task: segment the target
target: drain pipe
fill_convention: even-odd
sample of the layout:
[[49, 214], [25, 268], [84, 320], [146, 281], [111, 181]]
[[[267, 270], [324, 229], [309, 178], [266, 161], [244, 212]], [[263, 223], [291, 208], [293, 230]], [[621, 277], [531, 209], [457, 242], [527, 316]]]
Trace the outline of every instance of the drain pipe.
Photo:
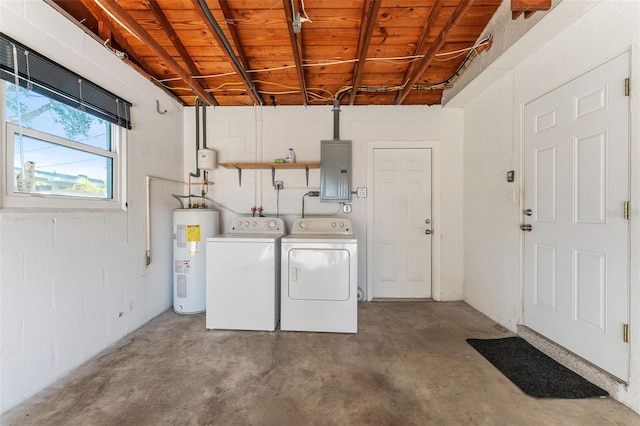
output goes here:
[[333, 108], [332, 110], [334, 114], [333, 131], [333, 140], [336, 141], [340, 140], [339, 133], [339, 124], [340, 104], [340, 100], [336, 98], [333, 103]]
[[206, 131], [207, 127], [206, 120], [206, 109], [207, 105], [205, 102], [201, 101], [202, 105], [202, 148], [207, 148], [207, 144]]
[[227, 53], [231, 58], [235, 66], [240, 73], [244, 81], [251, 90], [252, 93], [260, 106], [263, 104], [262, 100], [255, 87], [236, 55], [227, 38], [212, 14], [207, 4], [206, 0], [197, 0], [200, 6], [207, 19], [215, 31], [218, 37], [223, 44], [223, 46]]
[[196, 98], [195, 105], [195, 153], [196, 164], [195, 165], [196, 169], [196, 173], [189, 173], [193, 177], [200, 177], [200, 170], [197, 163], [198, 161], [198, 152], [200, 148], [200, 125], [199, 121], [200, 117], [200, 107], [203, 102], [200, 98]]

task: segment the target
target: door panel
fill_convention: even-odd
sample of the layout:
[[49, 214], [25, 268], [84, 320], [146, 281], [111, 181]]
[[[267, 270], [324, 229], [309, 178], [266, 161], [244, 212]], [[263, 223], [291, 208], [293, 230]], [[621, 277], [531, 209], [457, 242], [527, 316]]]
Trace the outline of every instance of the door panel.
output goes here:
[[321, 300], [344, 301], [349, 299], [350, 289], [350, 255], [348, 250], [338, 249], [290, 249], [289, 254], [289, 298], [297, 300]]
[[576, 196], [576, 223], [605, 224], [606, 192], [607, 161], [606, 156], [607, 148], [605, 131], [575, 139], [575, 163], [574, 192]]
[[556, 247], [547, 245], [535, 244], [535, 249], [534, 268], [535, 276], [534, 280], [535, 284], [535, 292], [534, 303], [547, 308], [555, 312], [557, 308], [557, 252]]
[[628, 263], [629, 225], [622, 215], [623, 205], [629, 196], [629, 98], [624, 95], [624, 80], [629, 74], [629, 57], [626, 53], [526, 105], [524, 119], [524, 209], [533, 209], [533, 214], [524, 221], [532, 226], [532, 231], [524, 234], [524, 321], [527, 326], [612, 374], [624, 380], [629, 377], [629, 345], [623, 342], [623, 325], [628, 323]]
[[414, 148], [398, 149], [380, 148], [374, 150], [373, 233], [373, 296], [380, 298], [431, 298], [431, 235], [426, 235], [425, 230], [431, 229], [431, 148]]

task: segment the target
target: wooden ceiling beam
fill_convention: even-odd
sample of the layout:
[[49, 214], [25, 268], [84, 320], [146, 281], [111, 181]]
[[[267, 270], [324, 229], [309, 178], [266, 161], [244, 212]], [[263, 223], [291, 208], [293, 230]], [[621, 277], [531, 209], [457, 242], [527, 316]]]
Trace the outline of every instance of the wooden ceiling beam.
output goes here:
[[[200, 71], [191, 57], [189, 53], [160, 6], [156, 0], [147, 0], [151, 10], [170, 40], [189, 70], [192, 76], [192, 78], [201, 75]], [[213, 95], [208, 92], [214, 105], [220, 105]], [[198, 84], [202, 86], [203, 90], [207, 90], [207, 85], [204, 81], [200, 81]]]
[[253, 83], [247, 74], [243, 65], [237, 57], [216, 21], [206, 3], [206, 0], [192, 0], [196, 13], [198, 14], [229, 62], [235, 72], [241, 80], [254, 104], [262, 105], [263, 103]]
[[303, 100], [303, 105], [308, 105], [308, 98], [302, 58], [304, 58], [302, 41], [300, 35], [295, 33], [293, 29], [293, 13], [296, 12], [291, 5], [291, 0], [283, 0], [283, 4], [287, 22], [288, 31], [296, 69], [300, 93]]
[[97, 20], [99, 33], [98, 36], [106, 43], [111, 37], [118, 44], [131, 59], [123, 58], [122, 59], [130, 63], [135, 63], [136, 68], [141, 68], [148, 77], [151, 69], [141, 56], [130, 46], [125, 37], [119, 29], [114, 26], [108, 18], [103, 9], [96, 5], [93, 0], [81, 0], [81, 3], [93, 17]]
[[146, 45], [158, 58], [162, 60], [203, 100], [211, 105], [216, 105], [217, 103], [204, 89], [201, 85], [190, 76], [159, 44], [127, 11], [114, 0], [94, 0], [103, 10], [134, 36]]
[[[428, 36], [433, 25], [433, 24], [439, 15], [443, 4], [444, 0], [436, 0], [423, 29], [415, 49], [414, 52], [414, 56], [426, 54]], [[410, 62], [405, 73], [402, 81], [407, 81], [412, 74], [417, 62], [413, 61], [414, 62]]]
[[218, 0], [218, 3], [225, 18], [227, 24], [227, 28], [231, 34], [232, 40], [234, 44], [236, 52], [235, 52], [238, 58], [245, 69], [250, 69], [247, 57], [245, 53], [235, 24], [233, 21], [231, 10], [227, 0]]
[[[156, 78], [150, 74], [151, 68], [147, 62], [131, 47], [120, 29], [113, 25], [104, 11], [91, 0], [80, 0], [80, 2], [85, 8], [96, 20], [98, 24], [99, 38], [106, 43], [111, 37], [126, 54], [120, 59], [161, 89], [179, 103], [184, 104], [183, 100], [167, 87], [158, 82]], [[117, 50], [111, 46], [110, 49]]]
[[359, 37], [358, 41], [357, 56], [358, 60], [355, 64], [352, 80], [352, 88], [349, 99], [349, 104], [353, 106], [357, 94], [363, 71], [371, 39], [376, 23], [378, 12], [380, 7], [381, 1], [377, 0], [367, 0], [363, 6]]
[[536, 11], [546, 11], [550, 9], [552, 5], [552, 0], [511, 0], [512, 19], [517, 19], [523, 12], [526, 19], [530, 18]]
[[427, 69], [437, 53], [442, 47], [451, 32], [458, 24], [462, 18], [472, 5], [473, 0], [461, 0], [460, 2], [448, 20], [429, 48], [424, 57], [419, 63], [409, 79], [406, 80], [401, 91], [397, 95], [394, 101], [395, 106], [401, 104], [406, 98], [411, 91], [414, 84]]

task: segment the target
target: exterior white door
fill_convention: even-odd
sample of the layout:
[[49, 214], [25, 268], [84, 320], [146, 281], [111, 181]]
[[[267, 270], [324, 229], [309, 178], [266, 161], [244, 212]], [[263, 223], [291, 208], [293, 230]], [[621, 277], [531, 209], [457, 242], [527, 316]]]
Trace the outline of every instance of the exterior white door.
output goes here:
[[533, 226], [530, 232], [525, 231], [524, 272], [525, 305], [524, 310], [525, 325], [619, 378], [627, 381], [629, 370], [629, 348], [623, 337], [623, 328], [628, 322], [628, 282], [629, 222], [624, 217], [624, 207], [629, 195], [629, 105], [624, 88], [625, 79], [629, 74], [629, 55], [625, 54], [614, 59], [534, 101], [525, 106], [524, 145], [524, 223]]
[[432, 161], [432, 153], [430, 148], [408, 148], [404, 149], [374, 149], [373, 162], [373, 298], [432, 298], [431, 272], [432, 232], [432, 179], [431, 175]]

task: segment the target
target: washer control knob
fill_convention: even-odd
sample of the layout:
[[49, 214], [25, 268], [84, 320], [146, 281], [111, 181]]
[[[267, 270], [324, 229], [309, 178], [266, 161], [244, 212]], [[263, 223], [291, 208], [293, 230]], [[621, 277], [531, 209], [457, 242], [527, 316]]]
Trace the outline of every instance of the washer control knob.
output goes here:
[[248, 227], [250, 223], [251, 222], [247, 221], [243, 224]]
[[344, 222], [340, 222], [340, 227], [344, 227], [344, 225], [345, 227]]
[[331, 225], [332, 227], [336, 227], [337, 223], [336, 225], [336, 222], [332, 222]]
[[270, 220], [268, 223], [268, 227], [271, 228], [275, 228], [276, 226], [276, 221], [274, 220]]
[[242, 226], [242, 221], [238, 221], [237, 224], [237, 226]]
[[257, 222], [255, 221], [254, 220], [252, 224], [254, 227], [257, 226]]
[[306, 221], [301, 221], [299, 226], [304, 229], [307, 228], [308, 225]]

